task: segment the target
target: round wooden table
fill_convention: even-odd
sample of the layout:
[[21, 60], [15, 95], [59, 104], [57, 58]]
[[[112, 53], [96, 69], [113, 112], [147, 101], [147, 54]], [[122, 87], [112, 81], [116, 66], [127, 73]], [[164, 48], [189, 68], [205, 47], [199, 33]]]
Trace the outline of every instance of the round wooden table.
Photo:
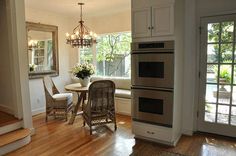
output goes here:
[[88, 91], [89, 86], [90, 84], [86, 87], [82, 87], [80, 83], [73, 83], [75, 84], [70, 84], [65, 86], [65, 90], [73, 92], [76, 92], [78, 95], [78, 100], [75, 106], [71, 117], [69, 121], [69, 124], [73, 124], [76, 116], [79, 115], [80, 115], [84, 112], [82, 111], [78, 112], [79, 107], [81, 104], [86, 98], [86, 94]]

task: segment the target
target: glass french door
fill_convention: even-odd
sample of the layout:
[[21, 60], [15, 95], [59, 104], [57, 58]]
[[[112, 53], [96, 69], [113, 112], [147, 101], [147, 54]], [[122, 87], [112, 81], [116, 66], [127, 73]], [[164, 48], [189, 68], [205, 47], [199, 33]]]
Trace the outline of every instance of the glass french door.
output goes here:
[[236, 27], [236, 14], [220, 16], [201, 18], [201, 45], [200, 68], [200, 92], [198, 122], [198, 130], [202, 131], [207, 132], [236, 137], [236, 35], [235, 31]]

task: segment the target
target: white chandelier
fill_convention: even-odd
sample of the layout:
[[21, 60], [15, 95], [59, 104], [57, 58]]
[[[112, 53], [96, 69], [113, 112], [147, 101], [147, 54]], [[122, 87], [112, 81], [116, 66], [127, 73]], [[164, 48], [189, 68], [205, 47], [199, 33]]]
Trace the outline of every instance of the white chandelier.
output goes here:
[[66, 43], [71, 45], [73, 47], [77, 47], [81, 48], [86, 47], [90, 47], [94, 44], [92, 43], [96, 43], [96, 40], [97, 34], [91, 31], [90, 31], [88, 27], [84, 25], [84, 22], [82, 18], [82, 6], [85, 4], [83, 3], [78, 3], [78, 6], [79, 4], [81, 9], [79, 25], [74, 28], [72, 34], [66, 33]]

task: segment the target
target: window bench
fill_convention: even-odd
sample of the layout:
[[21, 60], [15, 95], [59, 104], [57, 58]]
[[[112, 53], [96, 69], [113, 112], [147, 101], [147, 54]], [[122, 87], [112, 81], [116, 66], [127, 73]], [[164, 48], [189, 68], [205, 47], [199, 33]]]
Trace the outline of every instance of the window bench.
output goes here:
[[131, 90], [130, 85], [131, 87], [131, 82], [130, 78], [115, 77], [92, 77], [91, 80], [91, 82], [99, 80], [104, 80], [104, 79], [113, 81], [115, 83], [116, 87], [115, 93], [115, 97], [116, 111], [118, 114], [131, 115]]

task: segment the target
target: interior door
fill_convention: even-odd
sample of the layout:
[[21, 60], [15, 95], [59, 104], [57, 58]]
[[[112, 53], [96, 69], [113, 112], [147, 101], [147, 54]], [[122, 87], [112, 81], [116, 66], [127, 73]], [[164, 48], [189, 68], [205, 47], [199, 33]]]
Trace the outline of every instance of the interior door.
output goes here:
[[220, 16], [201, 18], [201, 41], [200, 74], [199, 112], [198, 117], [198, 130], [201, 131], [236, 137], [236, 49], [235, 38], [236, 14], [232, 14], [230, 15]]

